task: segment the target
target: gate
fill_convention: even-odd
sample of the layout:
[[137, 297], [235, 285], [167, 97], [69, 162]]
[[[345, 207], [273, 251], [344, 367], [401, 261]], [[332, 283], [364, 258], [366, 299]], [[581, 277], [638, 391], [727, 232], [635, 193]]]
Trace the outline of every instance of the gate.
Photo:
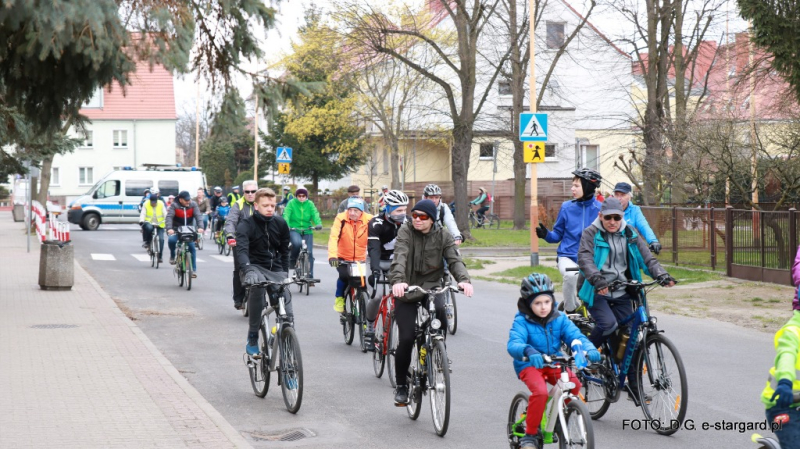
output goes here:
[[726, 235], [727, 271], [728, 276], [743, 279], [791, 285], [791, 269], [797, 246], [797, 214], [795, 208], [788, 211], [772, 211], [742, 210], [727, 208], [725, 220]]

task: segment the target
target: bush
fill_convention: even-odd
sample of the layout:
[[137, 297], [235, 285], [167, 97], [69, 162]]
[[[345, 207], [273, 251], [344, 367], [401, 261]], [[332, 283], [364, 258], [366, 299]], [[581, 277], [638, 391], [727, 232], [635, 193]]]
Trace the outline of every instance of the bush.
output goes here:
[[10, 196], [10, 194], [8, 190], [2, 186], [0, 186], [0, 198], [6, 198]]

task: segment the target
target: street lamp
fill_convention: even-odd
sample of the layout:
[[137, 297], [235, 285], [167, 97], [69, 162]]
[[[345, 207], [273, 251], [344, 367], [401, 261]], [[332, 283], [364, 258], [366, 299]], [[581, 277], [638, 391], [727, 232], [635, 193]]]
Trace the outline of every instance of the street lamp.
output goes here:
[[491, 189], [492, 202], [490, 202], [490, 213], [494, 215], [493, 206], [494, 208], [495, 188], [495, 178], [497, 171], [497, 157], [499, 142], [494, 140], [493, 145], [493, 160], [492, 183], [492, 191]]

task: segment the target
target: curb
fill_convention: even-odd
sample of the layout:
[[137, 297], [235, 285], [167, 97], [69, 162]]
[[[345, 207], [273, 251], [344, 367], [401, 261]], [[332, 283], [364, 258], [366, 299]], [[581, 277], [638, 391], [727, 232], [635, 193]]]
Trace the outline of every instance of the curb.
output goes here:
[[92, 276], [75, 260], [76, 271], [84, 275], [99, 295], [111, 304], [113, 313], [119, 317], [139, 339], [156, 359], [165, 371], [194, 403], [199, 407], [229, 440], [233, 444], [238, 448], [253, 448], [250, 444], [178, 371], [171, 363], [157, 348], [138, 326], [125, 315], [114, 301], [102, 288]]

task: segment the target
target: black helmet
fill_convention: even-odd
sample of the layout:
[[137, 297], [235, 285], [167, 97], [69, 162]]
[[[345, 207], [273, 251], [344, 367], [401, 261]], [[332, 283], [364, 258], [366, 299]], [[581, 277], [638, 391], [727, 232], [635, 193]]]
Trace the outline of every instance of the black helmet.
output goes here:
[[580, 178], [585, 180], [592, 184], [596, 187], [600, 187], [602, 179], [602, 176], [596, 170], [585, 167], [572, 172], [573, 175]]
[[526, 300], [534, 296], [541, 294], [549, 294], [552, 296], [554, 293], [554, 287], [552, 282], [547, 275], [539, 273], [533, 273], [522, 280], [520, 292], [522, 298]]

